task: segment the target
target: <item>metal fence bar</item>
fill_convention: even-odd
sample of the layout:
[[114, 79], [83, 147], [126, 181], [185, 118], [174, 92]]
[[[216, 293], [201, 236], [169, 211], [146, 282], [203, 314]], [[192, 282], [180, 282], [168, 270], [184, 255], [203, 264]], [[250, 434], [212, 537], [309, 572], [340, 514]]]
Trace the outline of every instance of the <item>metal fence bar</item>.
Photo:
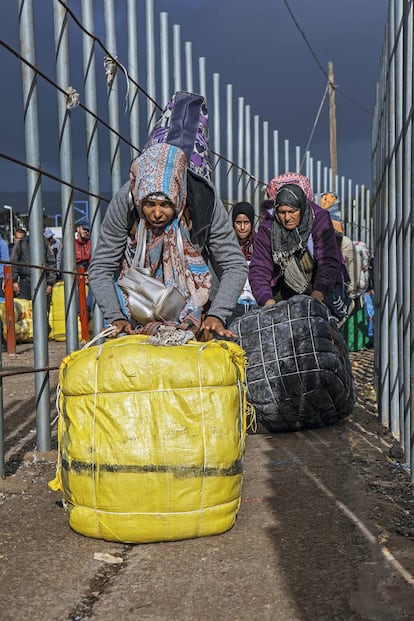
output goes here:
[[273, 130], [273, 137], [274, 159], [274, 170], [272, 174], [271, 173], [271, 178], [275, 177], [279, 175], [279, 134], [278, 130]]
[[[403, 176], [403, 87], [404, 89], [402, 74], [403, 65], [402, 54], [403, 38], [398, 36], [398, 31], [401, 26], [402, 14], [402, 3], [397, 3], [395, 7], [394, 26], [395, 54], [394, 85], [395, 99], [394, 103], [395, 109], [395, 189], [394, 187], [396, 218], [395, 224], [396, 246], [396, 266], [402, 266], [403, 254], [402, 240], [403, 236], [402, 199]], [[402, 371], [404, 362], [402, 313], [403, 309], [403, 269], [397, 268], [397, 279], [396, 286], [397, 292], [396, 307], [398, 340], [397, 344], [398, 350], [398, 369]], [[399, 425], [401, 430], [400, 435], [402, 445], [406, 445], [407, 439], [405, 433], [405, 421], [407, 417], [405, 389], [402, 379], [402, 374], [399, 370], [398, 377], [398, 405], [400, 420]]]
[[269, 121], [263, 121], [263, 178], [262, 176], [264, 182], [267, 183], [270, 181], [269, 172], [269, 163], [270, 159], [269, 146]]
[[[239, 96], [238, 101], [238, 165], [241, 170], [244, 166], [244, 125], [244, 98]], [[241, 176], [241, 172], [238, 175], [237, 198], [239, 202], [243, 200], [243, 185]]]
[[154, 20], [154, 11], [153, 0], [146, 0], [146, 64], [147, 74], [146, 89], [149, 96], [147, 100], [147, 131], [150, 132], [155, 122], [155, 113], [154, 104], [152, 100], [156, 101], [156, 83], [155, 74], [156, 70], [155, 65], [155, 43]]
[[253, 202], [256, 217], [260, 216], [259, 215], [260, 205], [260, 201], [258, 180], [260, 177], [260, 132], [260, 120], [259, 115], [254, 115], [253, 120], [253, 146], [254, 170], [255, 182]]
[[[101, 222], [100, 203], [98, 197], [100, 193], [99, 154], [98, 125], [96, 117], [97, 113], [96, 78], [95, 43], [88, 34], [83, 33], [82, 39], [83, 53], [83, 65], [85, 92], [85, 101], [87, 108], [94, 114], [85, 114], [87, 164], [90, 196], [89, 201], [89, 213], [91, 229], [91, 252], [92, 256], [99, 239]], [[82, 20], [89, 32], [94, 32], [93, 0], [83, 0], [82, 5]], [[103, 314], [95, 303], [93, 307], [94, 325], [94, 334], [98, 334], [103, 329]]]
[[170, 97], [169, 74], [169, 57], [168, 34], [168, 13], [164, 12], [160, 12], [160, 51], [161, 73], [161, 101], [163, 106], [166, 104]]
[[174, 90], [177, 91], [181, 90], [181, 30], [180, 25], [175, 24], [173, 27], [173, 62]]
[[[75, 271], [74, 233], [74, 217], [72, 181], [72, 165], [71, 118], [70, 110], [66, 106], [66, 100], [62, 93], [57, 91], [57, 101], [59, 132], [59, 159], [60, 175], [68, 184], [61, 184], [61, 205], [63, 249], [63, 260], [66, 270]], [[54, 21], [57, 83], [65, 90], [70, 86], [69, 68], [67, 16], [65, 9], [60, 3], [53, 3]], [[68, 354], [78, 348], [78, 334], [76, 290], [76, 277], [72, 274], [66, 272], [63, 276], [65, 287], [66, 329], [66, 348]], [[36, 261], [40, 265], [44, 261]]]
[[395, 128], [395, 70], [394, 31], [395, 7], [391, 1], [388, 19], [389, 27], [389, 49], [393, 51], [390, 58], [388, 103], [387, 110], [389, 122], [388, 139], [388, 149], [390, 160], [388, 171], [388, 207], [389, 219], [388, 224], [389, 236], [388, 251], [389, 273], [389, 285], [388, 289], [389, 303], [389, 327], [390, 349], [389, 365], [390, 385], [390, 406], [391, 430], [396, 435], [400, 435], [399, 388], [398, 359], [397, 290], [398, 269], [396, 253], [397, 249], [396, 230], [396, 161], [394, 148], [396, 139]]
[[[48, 366], [48, 330], [46, 284], [45, 273], [41, 270], [31, 267], [31, 288], [33, 304], [34, 345], [34, 356], [35, 366], [42, 367]], [[38, 169], [40, 165], [40, 155], [36, 74], [28, 67], [22, 64], [22, 77], [25, 117], [24, 121], [26, 154], [27, 161]], [[28, 168], [27, 173], [28, 203], [29, 207], [29, 224], [32, 241], [30, 245], [31, 261], [41, 265], [44, 260], [43, 217], [41, 190], [41, 176], [35, 171]], [[46, 370], [35, 374], [35, 396], [37, 431], [37, 443], [40, 451], [48, 451], [51, 445], [49, 408], [50, 388], [49, 374]], [[32, 1], [19, 3], [21, 50], [34, 66], [35, 64], [35, 46], [33, 12]]]
[[285, 173], [290, 171], [290, 165], [289, 146], [289, 140], [285, 138], [284, 143], [284, 171]]
[[[220, 77], [219, 73], [213, 73], [213, 108], [214, 112], [213, 123], [213, 140], [214, 150], [217, 154], [221, 152], [221, 143], [220, 138], [221, 138], [220, 115]], [[220, 158], [216, 155], [214, 158], [214, 182], [220, 197], [221, 195], [220, 188], [221, 190]]]
[[205, 97], [207, 96], [206, 79], [206, 61], [205, 57], [199, 57], [199, 93]]
[[[414, 110], [413, 81], [413, 63], [406, 60], [414, 58], [413, 32], [414, 16], [414, 6], [412, 2], [406, 14], [405, 28], [403, 32], [404, 38], [404, 72], [403, 79], [405, 95], [404, 104], [404, 123], [406, 127], [404, 150], [403, 189], [403, 209], [404, 231], [403, 244], [404, 252], [403, 265], [407, 266], [404, 270], [404, 291], [414, 292], [414, 254], [412, 206], [414, 198], [414, 178], [413, 171], [414, 165], [413, 114]], [[404, 335], [403, 347], [404, 351], [404, 384], [407, 390], [408, 409], [405, 421], [405, 449], [406, 460], [410, 463], [411, 473], [414, 473], [414, 452], [413, 448], [414, 432], [414, 366], [413, 353], [414, 331], [414, 314], [412, 310], [412, 296], [405, 294], [403, 302], [403, 313]]]
[[[226, 125], [227, 147], [227, 158], [229, 162], [233, 161], [233, 88], [232, 84], [226, 84]], [[230, 204], [233, 205], [233, 188], [234, 180], [233, 182], [234, 175], [233, 166], [229, 163], [227, 165], [227, 198]]]
[[413, 346], [414, 322], [412, 308], [412, 293], [414, 289], [412, 229], [413, 225], [412, 204], [414, 194], [413, 175], [413, 1], [389, 0], [388, 21], [385, 34], [379, 80], [377, 87], [375, 112], [372, 125], [373, 201], [372, 209], [376, 288], [375, 360], [377, 379], [379, 412], [381, 421], [389, 426], [392, 432], [400, 441], [404, 449], [405, 459], [411, 470], [411, 478], [414, 482], [414, 461], [413, 438], [414, 417]]
[[139, 89], [137, 85], [139, 82], [139, 69], [138, 38], [140, 19], [137, 15], [136, 0], [127, 0], [127, 22], [128, 44], [128, 71], [131, 78], [129, 85], [130, 90], [128, 103], [129, 109], [129, 124], [130, 140], [133, 146], [130, 152], [130, 160], [139, 155], [140, 135], [139, 93]]
[[248, 174], [252, 169], [251, 146], [252, 148], [251, 131], [251, 108], [250, 104], [246, 104], [245, 107], [245, 168], [247, 172], [246, 176], [245, 189], [245, 196], [242, 198], [245, 200], [251, 201], [251, 196], [252, 186], [249, 174]]
[[186, 78], [186, 90], [189, 92], [193, 92], [194, 89], [193, 84], [193, 72], [192, 49], [192, 43], [189, 41], [185, 41], [185, 56]]
[[[119, 110], [119, 98], [118, 71], [117, 66], [112, 59], [117, 59], [117, 42], [115, 24], [116, 25], [114, 0], [105, 0], [104, 5], [104, 9], [106, 40], [106, 44], [111, 56], [105, 59], [107, 71], [108, 101], [108, 107], [109, 121], [111, 128], [116, 131], [111, 131], [109, 136], [112, 188], [112, 193], [117, 192], [122, 183], [121, 170], [120, 135]], [[149, 108], [151, 103], [149, 100]]]

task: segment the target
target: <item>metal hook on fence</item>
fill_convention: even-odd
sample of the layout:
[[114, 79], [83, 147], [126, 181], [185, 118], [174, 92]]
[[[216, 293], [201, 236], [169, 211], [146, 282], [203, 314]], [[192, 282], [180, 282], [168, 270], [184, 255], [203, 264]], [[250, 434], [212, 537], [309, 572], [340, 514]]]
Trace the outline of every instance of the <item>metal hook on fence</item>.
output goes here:
[[66, 93], [66, 108], [69, 109], [79, 106], [80, 102], [80, 98], [79, 94], [73, 87], [69, 86]]
[[119, 64], [124, 74], [126, 79], [127, 89], [125, 97], [125, 108], [124, 112], [127, 113], [128, 111], [128, 104], [130, 85], [129, 78], [127, 70], [124, 65], [118, 61], [116, 57], [114, 58], [108, 54], [104, 58], [104, 67], [107, 79], [107, 84], [109, 88], [112, 84]]
[[117, 69], [117, 64], [113, 57], [109, 55], [105, 55], [104, 60], [104, 68], [106, 76], [108, 88], [109, 87], [111, 86], [115, 76]]

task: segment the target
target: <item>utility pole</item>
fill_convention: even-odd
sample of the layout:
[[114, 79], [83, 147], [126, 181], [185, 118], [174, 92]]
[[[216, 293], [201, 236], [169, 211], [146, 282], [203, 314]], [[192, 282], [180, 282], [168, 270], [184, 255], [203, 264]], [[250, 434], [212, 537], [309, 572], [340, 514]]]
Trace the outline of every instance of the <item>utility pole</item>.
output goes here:
[[[328, 62], [328, 76], [329, 84], [328, 82], [329, 104], [330, 150], [330, 164], [332, 172], [333, 184], [335, 186], [337, 175], [337, 155], [336, 132], [336, 117], [335, 94], [336, 87], [334, 80], [334, 75], [333, 62]], [[336, 186], [331, 189], [336, 192], [337, 190]]]

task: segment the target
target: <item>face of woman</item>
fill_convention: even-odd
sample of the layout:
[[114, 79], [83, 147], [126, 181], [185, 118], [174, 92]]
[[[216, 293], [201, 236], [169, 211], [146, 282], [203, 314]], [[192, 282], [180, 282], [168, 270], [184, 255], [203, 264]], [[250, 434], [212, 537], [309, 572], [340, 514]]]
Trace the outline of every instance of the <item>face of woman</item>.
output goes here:
[[162, 232], [167, 225], [172, 221], [175, 215], [175, 210], [170, 200], [166, 199], [143, 199], [142, 212], [144, 217], [154, 231], [155, 232]]
[[248, 217], [244, 214], [239, 214], [234, 221], [234, 228], [237, 236], [240, 241], [246, 240], [250, 235], [252, 230], [252, 226], [251, 222]]
[[300, 224], [301, 214], [299, 209], [296, 210], [292, 207], [288, 205], [279, 205], [277, 208], [277, 212], [281, 225], [287, 230], [293, 230]]

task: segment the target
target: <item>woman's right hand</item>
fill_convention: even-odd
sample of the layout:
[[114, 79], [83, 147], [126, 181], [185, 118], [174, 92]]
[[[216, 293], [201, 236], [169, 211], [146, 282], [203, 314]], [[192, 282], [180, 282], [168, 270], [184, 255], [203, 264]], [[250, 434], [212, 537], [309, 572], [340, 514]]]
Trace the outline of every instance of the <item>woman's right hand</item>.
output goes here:
[[265, 302], [263, 306], [272, 306], [276, 304], [276, 300], [275, 302], [274, 298], [270, 298], [272, 299], [269, 299]]
[[113, 330], [109, 335], [108, 333], [108, 338], [113, 338], [118, 336], [122, 332], [131, 335], [136, 334], [135, 330], [132, 327], [129, 321], [125, 319], [119, 319], [111, 322], [111, 326]]
[[324, 300], [324, 295], [321, 291], [315, 290], [313, 290], [310, 295], [312, 297], [319, 300], [321, 302], [325, 301]]

